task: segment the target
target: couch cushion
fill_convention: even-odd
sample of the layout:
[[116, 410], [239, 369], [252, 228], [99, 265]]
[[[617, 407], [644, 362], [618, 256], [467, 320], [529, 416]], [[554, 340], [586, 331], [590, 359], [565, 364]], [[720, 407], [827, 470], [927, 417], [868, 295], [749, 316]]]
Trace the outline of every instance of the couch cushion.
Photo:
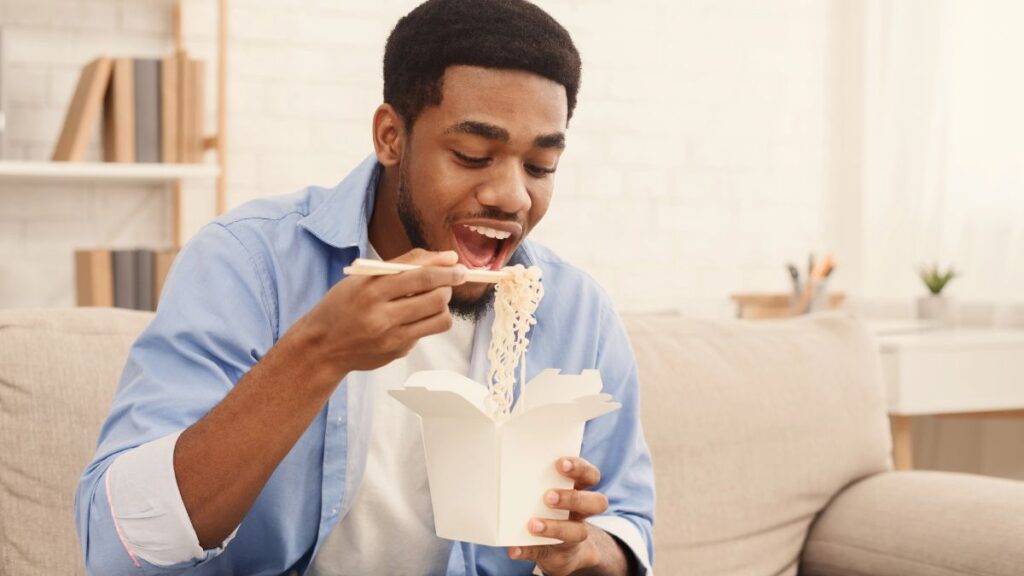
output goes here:
[[73, 497], [79, 476], [92, 457], [99, 430], [107, 414], [130, 345], [148, 322], [152, 314], [122, 310], [80, 308], [59, 310], [0, 310], [0, 487], [0, 574], [84, 574], [82, 555], [75, 535], [72, 509]]
[[1024, 571], [1024, 482], [980, 476], [942, 472], [914, 471], [881, 474], [870, 477], [844, 490], [815, 522], [804, 550], [801, 566], [801, 576], [1018, 576]]
[[655, 468], [658, 498], [655, 529], [657, 565], [662, 573], [745, 575], [796, 574], [800, 552], [813, 518], [846, 484], [889, 467], [890, 442], [877, 348], [862, 325], [850, 317], [826, 315], [787, 321], [720, 323], [665, 316], [628, 316], [624, 318], [637, 356], [642, 392], [642, 417]]

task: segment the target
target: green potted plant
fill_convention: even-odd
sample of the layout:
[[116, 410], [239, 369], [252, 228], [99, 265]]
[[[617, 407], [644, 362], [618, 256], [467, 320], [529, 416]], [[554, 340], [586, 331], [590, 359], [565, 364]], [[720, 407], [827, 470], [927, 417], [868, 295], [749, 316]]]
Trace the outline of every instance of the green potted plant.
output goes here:
[[941, 268], [937, 263], [930, 266], [924, 266], [919, 269], [919, 276], [930, 293], [926, 296], [919, 298], [917, 304], [918, 318], [926, 320], [932, 320], [948, 324], [952, 319], [953, 307], [951, 300], [943, 295], [943, 291], [953, 279], [960, 274], [952, 267]]

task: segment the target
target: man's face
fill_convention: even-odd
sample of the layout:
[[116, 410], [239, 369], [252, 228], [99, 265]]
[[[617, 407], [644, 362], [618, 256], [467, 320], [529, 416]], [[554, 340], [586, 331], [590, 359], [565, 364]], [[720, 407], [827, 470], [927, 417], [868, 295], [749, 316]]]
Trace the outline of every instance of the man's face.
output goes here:
[[[564, 132], [567, 122], [567, 101], [564, 86], [531, 73], [464, 66], [449, 67], [443, 77], [442, 104], [425, 108], [416, 120], [401, 160], [398, 205], [399, 215], [412, 245], [436, 251], [455, 250], [462, 264], [470, 268], [496, 270], [504, 266], [515, 249], [547, 212], [554, 186], [554, 173], [564, 146]], [[490, 285], [470, 283], [456, 288], [452, 299], [456, 309], [468, 313], [490, 297]]]

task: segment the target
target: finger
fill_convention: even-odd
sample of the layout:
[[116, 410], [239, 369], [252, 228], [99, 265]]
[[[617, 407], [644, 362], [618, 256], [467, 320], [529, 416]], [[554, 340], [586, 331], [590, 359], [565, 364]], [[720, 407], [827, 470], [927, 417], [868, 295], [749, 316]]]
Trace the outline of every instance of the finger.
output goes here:
[[418, 248], [416, 248], [389, 261], [396, 263], [416, 264], [423, 266], [452, 266], [458, 262], [458, 256], [457, 252], [451, 250], [439, 252], [428, 251]]
[[512, 547], [508, 549], [508, 554], [510, 558], [517, 560], [523, 560], [538, 563], [543, 560], [552, 558], [552, 556], [558, 552], [551, 546], [542, 546], [526, 546]]
[[586, 489], [595, 486], [600, 482], [601, 474], [598, 468], [583, 458], [573, 457], [564, 457], [555, 464], [560, 474], [574, 480], [576, 489]]
[[453, 320], [449, 311], [446, 309], [434, 315], [406, 326], [403, 329], [403, 338], [411, 340], [416, 340], [434, 334], [445, 332], [451, 328]]
[[394, 300], [386, 304], [388, 316], [393, 319], [396, 325], [409, 325], [423, 319], [431, 317], [442, 311], [446, 311], [452, 295], [451, 287], [443, 286], [426, 292], [405, 298]]
[[553, 538], [561, 541], [565, 544], [577, 544], [583, 541], [587, 538], [588, 534], [586, 526], [582, 521], [569, 520], [539, 519], [534, 518], [528, 523], [528, 529], [530, 533], [539, 536]]
[[582, 517], [600, 515], [608, 509], [608, 500], [604, 493], [576, 490], [549, 490], [545, 496], [545, 503], [549, 508], [567, 510]]
[[458, 265], [450, 266], [428, 266], [391, 275], [379, 277], [377, 288], [382, 299], [387, 300], [393, 300], [427, 292], [443, 286], [455, 286], [461, 284], [465, 281], [466, 270], [464, 266]]

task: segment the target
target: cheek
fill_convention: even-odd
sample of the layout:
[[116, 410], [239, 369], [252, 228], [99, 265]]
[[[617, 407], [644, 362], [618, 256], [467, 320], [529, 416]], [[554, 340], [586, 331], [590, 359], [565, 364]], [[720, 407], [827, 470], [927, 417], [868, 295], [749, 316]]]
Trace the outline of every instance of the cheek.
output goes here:
[[543, 217], [546, 213], [549, 207], [552, 195], [552, 187], [545, 186], [531, 191], [531, 206], [529, 212], [531, 226], [535, 226]]

